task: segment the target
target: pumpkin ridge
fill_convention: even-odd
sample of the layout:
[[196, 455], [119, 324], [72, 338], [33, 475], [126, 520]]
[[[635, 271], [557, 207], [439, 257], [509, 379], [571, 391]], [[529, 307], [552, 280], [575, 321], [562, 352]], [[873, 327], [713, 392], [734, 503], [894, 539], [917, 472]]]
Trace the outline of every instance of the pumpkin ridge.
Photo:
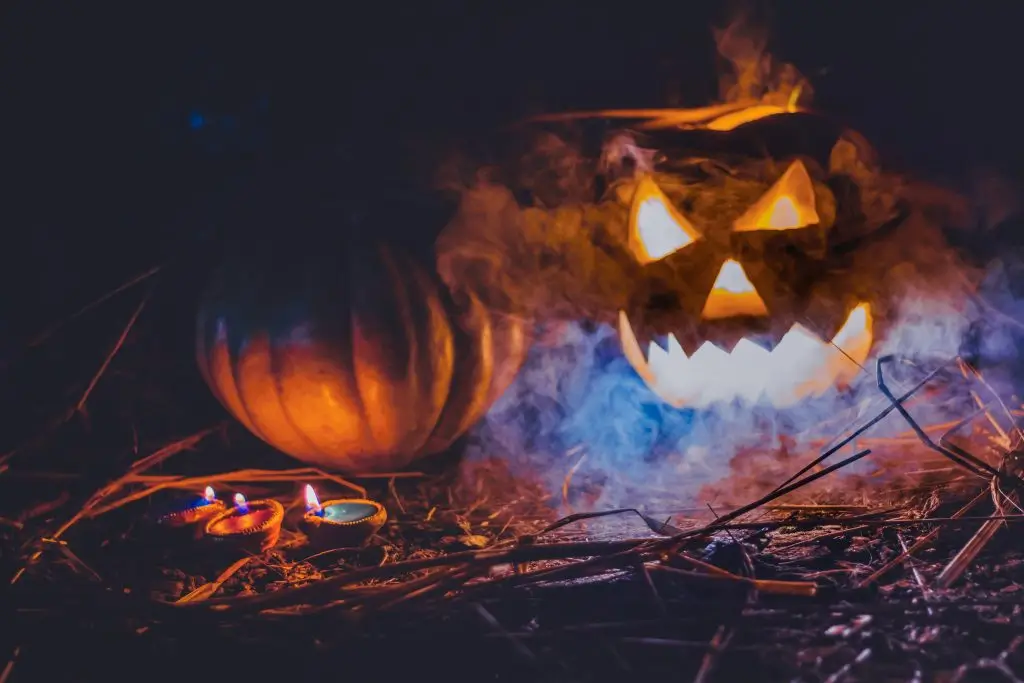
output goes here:
[[[477, 297], [468, 294], [469, 305], [465, 308], [461, 307], [443, 284], [439, 295], [451, 321], [453, 341], [453, 353], [465, 359], [456, 370], [453, 366], [447, 400], [425, 444], [427, 453], [435, 453], [446, 449], [478, 419], [492, 389], [495, 374], [494, 353], [494, 327], [492, 318]], [[474, 329], [474, 319], [479, 322]]]
[[436, 453], [431, 447], [433, 436], [440, 427], [446, 413], [464, 390], [462, 383], [458, 382], [456, 362], [458, 347], [457, 343], [460, 332], [451, 308], [446, 304], [444, 285], [435, 274], [405, 255], [414, 267], [414, 283], [410, 283], [410, 287], [417, 287], [424, 295], [424, 314], [430, 327], [433, 331], [424, 336], [430, 341], [420, 361], [431, 381], [425, 395], [431, 402], [430, 416], [424, 416], [423, 429], [419, 431], [420, 437], [413, 452]]
[[[206, 309], [200, 312], [205, 334], [201, 335], [203, 352], [200, 363], [200, 369], [204, 378], [209, 377], [210, 386], [213, 390], [213, 394], [224, 408], [233, 415], [237, 415], [240, 422], [261, 438], [263, 437], [245, 409], [238, 385], [231, 371], [231, 359], [227, 344], [227, 327], [222, 318], [218, 318], [210, 325], [206, 320]], [[208, 343], [207, 339], [212, 334], [213, 344]], [[221, 330], [223, 330], [223, 342], [220, 341]], [[230, 383], [229, 387], [221, 386]]]
[[[359, 366], [357, 340], [358, 329], [356, 321], [357, 313], [349, 300], [348, 327], [347, 331], [348, 341], [347, 366], [350, 370], [350, 376], [347, 380], [354, 398], [354, 403], [358, 410], [360, 417], [364, 422], [366, 426], [360, 440], [364, 442], [369, 441], [372, 445], [371, 450], [376, 450], [376, 439], [366, 403], [363, 396], [358, 377]], [[363, 456], [367, 449], [361, 447], [356, 456]], [[351, 273], [347, 274], [351, 279]]]
[[[440, 315], [437, 310], [438, 298], [436, 289], [423, 272], [419, 264], [408, 258], [403, 258], [405, 271], [413, 277], [403, 277], [397, 257], [384, 247], [379, 247], [381, 257], [395, 286], [405, 335], [409, 343], [407, 369], [408, 394], [412, 399], [417, 420], [399, 442], [398, 449], [405, 458], [419, 451], [427, 441], [442, 412], [451, 387], [451, 349], [446, 347], [445, 362], [441, 366], [447, 366], [448, 375], [444, 380], [443, 395], [437, 390], [439, 358], [435, 356], [434, 342], [437, 334], [445, 336], [444, 347], [452, 346], [451, 322], [442, 305]], [[422, 320], [419, 319], [413, 307], [410, 289], [418, 288], [422, 301]], [[429, 413], [419, 409], [428, 399], [431, 404]], [[426, 332], [421, 335], [419, 331], [424, 327]], [[428, 382], [422, 382], [425, 375]]]
[[[249, 397], [245, 394], [239, 374], [240, 366], [240, 351], [245, 338], [244, 332], [241, 341], [235, 337], [239, 334], [238, 325], [230, 324], [226, 314], [221, 309], [221, 300], [227, 293], [223, 270], [219, 275], [216, 290], [220, 296], [215, 296], [213, 302], [215, 339], [214, 354], [219, 349], [224, 358], [225, 380], [229, 379], [234, 400], [228, 402], [227, 407], [232, 412], [230, 403], [237, 403], [237, 410], [241, 412], [239, 418], [258, 437], [266, 442], [270, 443], [270, 434], [254, 417], [249, 405]], [[225, 399], [228, 387], [221, 386], [218, 381], [219, 396]], [[222, 340], [220, 332], [221, 328], [223, 332]]]
[[[379, 259], [378, 268], [369, 282], [361, 284], [359, 291], [365, 295], [354, 302], [350, 314], [353, 332], [353, 372], [358, 395], [363, 406], [369, 430], [369, 438], [374, 451], [402, 451], [408, 431], [400, 436], [397, 428], [402, 415], [413, 414], [412, 393], [409, 389], [410, 359], [415, 339], [410, 338], [408, 302], [394, 271], [384, 255], [384, 250], [379, 244], [374, 252]], [[355, 266], [349, 275], [360, 277], [367, 264], [356, 261], [358, 254], [349, 256]], [[400, 361], [397, 356], [399, 343], [408, 345]], [[388, 314], [382, 316], [381, 305], [389, 306]]]
[[282, 399], [278, 391], [277, 378], [272, 376], [272, 356], [270, 335], [265, 332], [247, 340], [244, 346], [240, 345], [238, 350], [245, 348], [246, 352], [232, 358], [232, 371], [245, 409], [250, 418], [261, 434], [282, 435], [291, 443], [290, 450], [300, 452], [305, 455], [308, 451], [309, 443], [302, 433], [294, 427], [284, 412]]
[[[231, 397], [229, 400], [227, 392], [228, 388], [221, 386], [221, 382], [215, 382], [212, 386], [216, 387], [215, 394], [221, 402], [231, 412], [241, 413], [237, 416], [257, 437], [269, 442], [264, 432], [253, 419], [248, 407], [246, 399], [242, 393], [237, 374], [237, 359], [231, 351], [231, 340], [227, 324], [222, 317], [218, 317], [213, 324], [214, 332], [214, 341], [213, 352], [215, 361], [218, 354], [223, 356], [223, 370], [226, 374], [223, 379], [230, 380]], [[220, 339], [220, 332], [223, 328], [223, 340]], [[231, 409], [237, 404], [237, 410]]]
[[312, 439], [306, 430], [297, 423], [289, 406], [289, 402], [285, 398], [285, 388], [282, 380], [283, 368], [280, 345], [275, 344], [273, 340], [269, 340], [268, 348], [270, 360], [270, 373], [273, 381], [274, 395], [280, 407], [282, 416], [288, 425], [295, 432], [296, 436], [310, 448], [310, 455], [324, 456], [325, 452], [321, 445]]

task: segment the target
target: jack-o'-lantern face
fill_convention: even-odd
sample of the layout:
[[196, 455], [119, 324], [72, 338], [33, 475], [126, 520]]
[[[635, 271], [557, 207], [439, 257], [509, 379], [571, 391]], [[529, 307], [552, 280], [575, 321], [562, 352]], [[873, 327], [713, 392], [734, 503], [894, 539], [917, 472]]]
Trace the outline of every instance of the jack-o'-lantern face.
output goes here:
[[617, 183], [612, 192], [628, 213], [627, 252], [638, 269], [639, 284], [627, 309], [618, 313], [618, 329], [623, 352], [634, 369], [660, 398], [678, 407], [702, 408], [721, 401], [743, 400], [782, 408], [849, 382], [867, 362], [874, 342], [873, 294], [843, 264], [836, 234], [837, 200], [826, 175], [814, 161], [795, 155], [787, 160], [746, 163], [746, 173], [731, 169], [718, 186], [714, 177], [697, 184], [680, 181], [679, 174], [652, 169]]
[[[517, 194], [489, 181], [469, 190], [438, 244], [439, 268], [448, 282], [483, 282], [495, 301], [516, 303], [538, 320], [585, 320], [617, 326], [622, 353], [642, 379], [662, 400], [681, 408], [705, 408], [734, 401], [782, 409], [860, 380], [875, 353], [897, 342], [911, 301], [928, 305], [962, 300], [949, 268], [956, 263], [939, 227], [956, 212], [957, 202], [877, 165], [875, 152], [859, 134], [815, 113], [774, 110], [752, 121], [750, 112], [732, 112], [730, 123], [671, 129], [637, 125], [598, 128], [594, 136], [581, 124], [579, 155], [555, 155], [566, 148], [535, 146], [549, 156], [523, 164], [523, 172], [508, 175]], [[644, 118], [645, 112], [619, 111], [609, 118]], [[678, 123], [677, 111], [662, 118]], [[537, 175], [536, 167], [558, 171]]]

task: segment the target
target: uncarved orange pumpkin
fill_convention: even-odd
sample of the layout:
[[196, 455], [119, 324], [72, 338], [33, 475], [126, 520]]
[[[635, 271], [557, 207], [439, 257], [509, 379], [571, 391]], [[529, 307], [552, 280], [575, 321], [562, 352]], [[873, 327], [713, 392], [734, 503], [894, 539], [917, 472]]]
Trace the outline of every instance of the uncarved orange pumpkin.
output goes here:
[[432, 269], [400, 250], [381, 245], [354, 247], [311, 262], [270, 253], [259, 259], [240, 258], [220, 271], [203, 299], [198, 317], [197, 354], [201, 374], [224, 407], [253, 433], [276, 448], [304, 462], [343, 472], [380, 472], [403, 468], [415, 459], [444, 450], [476, 422], [512, 382], [527, 352], [527, 326], [522, 319], [489, 311], [471, 291], [454, 297]]

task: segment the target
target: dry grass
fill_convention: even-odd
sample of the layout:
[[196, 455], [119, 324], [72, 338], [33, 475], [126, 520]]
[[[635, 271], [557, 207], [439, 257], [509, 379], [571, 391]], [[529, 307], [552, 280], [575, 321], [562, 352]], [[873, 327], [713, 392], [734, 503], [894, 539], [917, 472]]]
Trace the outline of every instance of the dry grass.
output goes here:
[[[1002, 406], [972, 367], [951, 361], [896, 398], [885, 383], [886, 358], [878, 366], [879, 392], [889, 400], [879, 417], [849, 430], [750, 503], [713, 509], [578, 512], [562, 518], [581, 459], [576, 457], [557, 496], [505, 473], [499, 463], [477, 463], [475, 472], [439, 467], [419, 473], [339, 477], [316, 469], [289, 467], [208, 471], [213, 459], [260, 462], [272, 455], [234, 425], [216, 424], [167, 441], [140, 456], [137, 440], [116, 459], [124, 466], [58, 470], [69, 429], [78, 448], [97, 434], [77, 431], [72, 419], [4, 456], [0, 484], [33, 490], [21, 508], [4, 509], [0, 527], [11, 582], [8, 618], [17, 626], [0, 680], [4, 683], [75, 669], [75, 680], [178, 677], [208, 656], [217, 672], [267, 676], [273, 668], [338, 666], [347, 676], [366, 672], [389, 681], [429, 673], [453, 680], [488, 680], [497, 675], [519, 680], [598, 681], [672, 673], [689, 681], [749, 680], [742, 672], [759, 671], [762, 680], [979, 680], [976, 669], [1024, 675], [1018, 663], [1024, 607], [1024, 559], [1015, 529], [1020, 521], [1016, 415]], [[239, 556], [200, 542], [174, 543], [148, 522], [154, 500], [193, 494], [209, 483], [219, 490], [278, 497], [289, 509], [280, 543], [263, 556]], [[364, 546], [312, 554], [294, 520], [301, 511], [300, 487], [309, 481], [332, 492], [379, 499], [390, 509], [388, 524]], [[75, 412], [99, 413], [116, 402], [137, 375], [111, 376], [140, 322], [140, 303], [72, 395]], [[918, 426], [904, 406], [927, 398], [920, 390], [954, 380], [971, 384], [979, 410], [945, 425]], [[822, 486], [858, 459], [901, 473], [887, 489], [841, 499]], [[891, 412], [907, 420], [908, 434], [884, 440], [871, 435], [871, 426]]]

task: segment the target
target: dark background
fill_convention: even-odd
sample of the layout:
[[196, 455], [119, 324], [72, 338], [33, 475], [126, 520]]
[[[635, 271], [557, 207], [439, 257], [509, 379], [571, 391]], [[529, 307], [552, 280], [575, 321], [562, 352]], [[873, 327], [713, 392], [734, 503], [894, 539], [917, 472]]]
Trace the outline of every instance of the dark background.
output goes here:
[[[710, 25], [725, 22], [731, 8], [721, 2], [660, 3], [403, 3], [330, 10], [333, 4], [310, 4], [308, 12], [257, 3], [83, 3], [25, 2], [9, 5], [3, 22], [0, 161], [6, 168], [0, 211], [4, 294], [0, 332], [3, 349], [159, 260], [168, 249], [183, 245], [229, 187], [244, 185], [252, 170], [342, 143], [367, 163], [351, 165], [352, 182], [392, 183], [406, 160], [395, 158], [396, 140], [463, 138], [532, 110], [662, 105], [675, 96], [685, 105], [701, 105], [716, 93], [716, 65]], [[1024, 5], [992, 2], [780, 2], [758, 5], [772, 29], [771, 52], [801, 68], [816, 88], [815, 103], [862, 129], [886, 154], [888, 162], [958, 182], [972, 165], [985, 161], [1013, 174], [1021, 161], [1019, 44]]]

